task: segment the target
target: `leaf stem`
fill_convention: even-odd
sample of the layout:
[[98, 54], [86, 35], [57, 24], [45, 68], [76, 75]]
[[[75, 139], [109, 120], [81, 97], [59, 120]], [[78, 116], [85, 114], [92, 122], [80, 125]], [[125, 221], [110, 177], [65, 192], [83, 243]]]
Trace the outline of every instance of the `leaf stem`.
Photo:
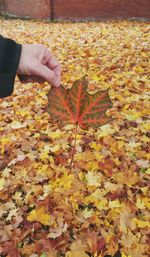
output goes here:
[[76, 122], [75, 127], [75, 135], [74, 144], [71, 152], [71, 156], [70, 167], [70, 171], [72, 169], [74, 158], [75, 151], [77, 138], [77, 133], [78, 125]]

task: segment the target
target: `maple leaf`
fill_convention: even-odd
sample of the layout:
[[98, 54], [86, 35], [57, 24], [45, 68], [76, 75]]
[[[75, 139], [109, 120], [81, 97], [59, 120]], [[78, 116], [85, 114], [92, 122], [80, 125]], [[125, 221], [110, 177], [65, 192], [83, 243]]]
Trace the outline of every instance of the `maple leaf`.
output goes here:
[[58, 88], [52, 87], [48, 94], [48, 99], [49, 103], [45, 110], [50, 114], [52, 118], [59, 121], [63, 124], [67, 124], [69, 123], [79, 125], [83, 129], [87, 129], [91, 126], [92, 127], [98, 127], [103, 125], [107, 123], [111, 120], [105, 113], [112, 105], [108, 94], [108, 90], [98, 92], [92, 95], [87, 92], [88, 83], [85, 77], [80, 80], [75, 81], [71, 89], [65, 89], [62, 85]]
[[70, 168], [72, 167], [76, 144], [77, 134], [77, 129], [78, 125], [81, 129], [87, 130], [89, 127], [93, 127], [97, 128], [107, 123], [112, 120], [111, 118], [106, 115], [106, 110], [112, 106], [108, 93], [108, 90], [98, 92], [92, 95], [87, 92], [88, 86], [88, 82], [85, 76], [82, 79], [75, 81], [70, 89], [65, 89], [62, 85], [58, 88], [52, 87], [48, 94], [48, 100], [49, 104], [45, 109], [51, 116], [55, 120], [60, 121], [64, 125], [70, 123], [76, 125], [75, 130], [75, 140], [74, 145], [72, 149], [71, 156]]
[[81, 241], [79, 240], [77, 241], [72, 243], [70, 251], [66, 252], [66, 253], [65, 257], [74, 257], [78, 256], [83, 257], [88, 257], [88, 256], [85, 252], [85, 247], [83, 246]]
[[94, 172], [90, 171], [85, 175], [86, 181], [87, 179], [87, 184], [88, 186], [92, 186], [96, 187], [100, 185], [100, 175], [98, 174], [94, 174]]
[[42, 206], [40, 209], [36, 210], [32, 210], [27, 217], [27, 220], [31, 222], [36, 221], [38, 221], [42, 224], [47, 225], [51, 224], [49, 223], [50, 217], [50, 215], [49, 215], [44, 212], [44, 208]]
[[101, 253], [100, 252], [105, 245], [105, 241], [103, 237], [102, 238], [98, 238], [98, 233], [94, 232], [90, 233], [88, 233], [87, 241], [89, 246], [90, 246], [91, 250], [93, 254], [97, 252], [97, 253]]
[[7, 254], [7, 256], [14, 257], [21, 257], [20, 253], [16, 246], [15, 244], [14, 246], [14, 243], [10, 241], [6, 241], [4, 244], [2, 249], [4, 254]]
[[0, 180], [0, 191], [4, 188], [5, 184], [5, 180], [6, 179], [2, 178]]
[[57, 219], [58, 223], [58, 228], [54, 229], [51, 229], [50, 232], [47, 237], [50, 238], [56, 239], [58, 237], [62, 235], [62, 233], [65, 233], [66, 232], [68, 227], [67, 223], [64, 224], [62, 219], [60, 218], [61, 219]]

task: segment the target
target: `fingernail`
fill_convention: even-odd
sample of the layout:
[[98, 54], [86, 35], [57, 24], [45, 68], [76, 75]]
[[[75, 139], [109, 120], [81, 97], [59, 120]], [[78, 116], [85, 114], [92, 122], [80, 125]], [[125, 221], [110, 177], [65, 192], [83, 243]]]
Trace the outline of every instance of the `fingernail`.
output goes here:
[[55, 87], [59, 87], [60, 86], [60, 82], [59, 79], [56, 79], [55, 84], [54, 82]]

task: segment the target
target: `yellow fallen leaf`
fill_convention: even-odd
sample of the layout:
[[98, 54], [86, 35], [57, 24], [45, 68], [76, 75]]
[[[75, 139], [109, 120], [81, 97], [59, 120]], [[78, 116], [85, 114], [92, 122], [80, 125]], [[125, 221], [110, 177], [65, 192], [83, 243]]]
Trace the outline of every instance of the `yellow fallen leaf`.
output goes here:
[[92, 208], [91, 210], [87, 208], [85, 208], [83, 212], [83, 215], [85, 219], [87, 219], [91, 217], [92, 217], [93, 213], [93, 212]]
[[44, 225], [50, 225], [50, 215], [46, 213], [45, 212], [44, 207], [40, 207], [42, 208], [35, 210], [37, 209], [32, 210], [29, 214], [28, 213], [27, 220], [31, 222], [36, 221], [37, 221]]
[[87, 183], [88, 186], [92, 186], [96, 187], [100, 185], [100, 178], [99, 174], [94, 174], [94, 172], [93, 171], [89, 171], [85, 176]]
[[92, 172], [93, 172], [99, 169], [98, 162], [96, 161], [89, 161], [86, 165], [86, 169], [91, 171]]
[[90, 147], [93, 149], [97, 151], [101, 150], [102, 146], [102, 145], [95, 143], [97, 142], [92, 142], [91, 144], [90, 142]]
[[74, 129], [74, 125], [73, 124], [69, 124], [65, 126], [64, 127], [65, 131]]
[[149, 209], [150, 209], [150, 198], [145, 198], [141, 199], [143, 200], [145, 206]]
[[145, 204], [143, 200], [143, 199], [138, 198], [136, 202], [136, 207], [137, 205], [138, 209], [145, 209]]
[[123, 252], [121, 256], [122, 257], [133, 257], [130, 255], [125, 255]]
[[137, 66], [133, 69], [138, 73], [143, 73], [144, 71], [144, 70], [141, 66]]
[[21, 116], [25, 117], [23, 116], [25, 116], [29, 118], [33, 117], [30, 115], [30, 111], [26, 109], [18, 109], [20, 110], [16, 110], [15, 114]]
[[1, 152], [2, 156], [4, 153], [5, 149], [5, 145], [6, 145], [10, 142], [10, 138], [8, 137], [3, 137], [1, 138], [0, 138]]
[[59, 191], [60, 186], [61, 187], [65, 189], [70, 189], [72, 186], [72, 184], [74, 180], [74, 175], [72, 174], [68, 174], [68, 173], [65, 169], [64, 172], [63, 176], [59, 178], [55, 181], [52, 183], [52, 188], [55, 189], [57, 190], [55, 191]]
[[18, 129], [26, 127], [28, 125], [26, 123], [22, 123], [19, 121], [14, 121], [8, 126], [11, 127], [13, 129]]
[[113, 209], [111, 208], [117, 208], [121, 207], [121, 204], [119, 200], [112, 200], [114, 201], [109, 201], [109, 208]]
[[134, 121], [138, 119], [142, 116], [141, 112], [133, 111], [128, 111], [126, 112], [125, 113], [125, 118], [130, 121]]
[[101, 126], [99, 130], [98, 128], [98, 131], [96, 135], [97, 135], [98, 140], [102, 137], [113, 134], [115, 131], [111, 126], [110, 124], [106, 124], [106, 125]]
[[[90, 256], [85, 253], [86, 252], [77, 251], [76, 253], [71, 251], [68, 251], [65, 256], [66, 257], [78, 257], [76, 256], [84, 257], [88, 257]], [[78, 255], [77, 256], [77, 254], [78, 254]]]
[[51, 184], [47, 184], [49, 185], [44, 185], [43, 188], [43, 196], [42, 194], [39, 198], [39, 200], [42, 200], [46, 198], [44, 197], [47, 197], [50, 193], [51, 191], [52, 193], [52, 188]]
[[71, 248], [70, 246], [71, 250], [67, 252], [66, 251], [65, 257], [88, 257], [90, 256], [86, 254], [84, 248], [84, 247], [81, 242], [80, 240], [77, 241], [72, 243]]
[[148, 221], [143, 221], [136, 218], [133, 218], [132, 221], [133, 222], [140, 228], [150, 227], [150, 222]]
[[5, 180], [6, 179], [2, 178], [0, 180], [0, 191], [4, 188], [5, 184]]
[[63, 136], [61, 135], [64, 135], [64, 132], [60, 131], [62, 130], [57, 129], [57, 130], [53, 132], [54, 131], [49, 132], [48, 136], [52, 139], [55, 140], [55, 139], [59, 139]]
[[105, 199], [99, 200], [101, 201], [96, 201], [95, 206], [96, 204], [96, 207], [100, 210], [104, 210], [102, 209], [107, 210], [108, 208], [108, 203], [107, 199], [103, 198]]
[[150, 175], [150, 168], [149, 168], [144, 172], [149, 175]]
[[61, 148], [61, 145], [59, 144], [57, 144], [54, 146], [49, 147], [50, 151], [54, 153], [58, 152]]

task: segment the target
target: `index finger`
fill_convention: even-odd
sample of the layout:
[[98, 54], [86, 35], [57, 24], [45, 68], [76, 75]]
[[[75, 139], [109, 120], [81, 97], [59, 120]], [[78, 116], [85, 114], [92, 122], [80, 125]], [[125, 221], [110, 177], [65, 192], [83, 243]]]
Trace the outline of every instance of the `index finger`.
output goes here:
[[60, 77], [61, 73], [61, 65], [60, 64], [54, 56], [50, 56], [50, 57], [47, 63], [48, 68], [52, 70], [56, 75], [56, 76]]

